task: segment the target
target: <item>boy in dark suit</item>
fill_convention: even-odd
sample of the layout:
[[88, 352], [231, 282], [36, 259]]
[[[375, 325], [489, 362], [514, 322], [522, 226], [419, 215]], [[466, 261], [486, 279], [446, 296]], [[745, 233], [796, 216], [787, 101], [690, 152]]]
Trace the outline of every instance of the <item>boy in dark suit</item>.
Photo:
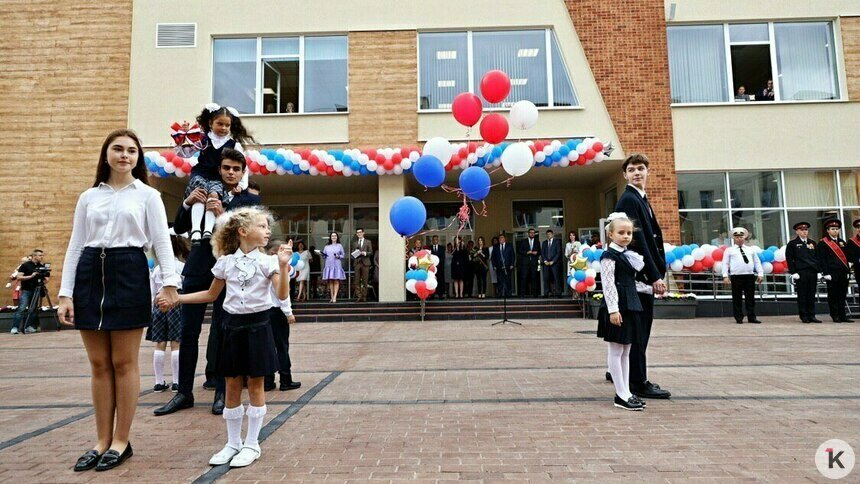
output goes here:
[[498, 249], [493, 251], [492, 258], [492, 264], [496, 271], [498, 282], [498, 294], [507, 297], [511, 297], [511, 275], [512, 277], [515, 261], [515, 256], [513, 248], [506, 240], [505, 235], [500, 235]]

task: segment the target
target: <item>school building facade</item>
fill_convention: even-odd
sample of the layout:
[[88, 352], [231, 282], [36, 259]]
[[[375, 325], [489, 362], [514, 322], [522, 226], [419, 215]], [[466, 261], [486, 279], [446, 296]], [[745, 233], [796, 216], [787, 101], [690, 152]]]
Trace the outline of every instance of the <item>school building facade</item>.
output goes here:
[[[604, 162], [582, 167], [537, 167], [508, 186], [493, 187], [487, 200], [487, 214], [474, 216], [464, 237], [489, 239], [500, 232], [521, 238], [529, 227], [554, 230], [563, 241], [570, 230], [583, 235], [595, 230], [624, 188], [619, 166], [627, 153], [646, 152], [653, 164], [648, 193], [669, 242], [710, 244], [739, 224], [749, 228], [760, 245], [782, 245], [793, 236], [790, 226], [801, 218], [813, 223], [813, 231], [832, 215], [848, 221], [860, 216], [860, 142], [854, 132], [860, 117], [860, 9], [853, 1], [810, 2], [795, 0], [775, 2], [637, 0], [626, 3], [584, 0], [388, 2], [222, 1], [181, 3], [153, 0], [104, 2], [94, 6], [8, 2], [7, 30], [0, 44], [9, 54], [0, 75], [4, 114], [10, 136], [0, 137], [0, 181], [12, 189], [0, 194], [4, 216], [0, 263], [9, 268], [31, 248], [45, 248], [48, 260], [61, 267], [77, 195], [91, 184], [99, 146], [106, 132], [125, 125], [137, 130], [147, 150], [170, 149], [169, 124], [193, 118], [208, 101], [235, 107], [262, 148], [298, 150], [421, 146], [427, 139], [440, 135], [454, 142], [481, 141], [476, 128], [470, 134], [451, 117], [450, 102], [462, 90], [476, 92], [483, 72], [497, 67], [510, 73], [513, 86], [509, 101], [530, 100], [540, 108], [539, 124], [525, 133], [512, 129], [507, 139], [565, 140], [596, 136], [616, 148]], [[343, 235], [347, 252], [356, 227], [364, 227], [380, 253], [378, 297], [385, 301], [403, 300], [404, 242], [388, 225], [388, 208], [401, 195], [415, 195], [428, 205], [428, 230], [437, 230], [444, 243], [458, 232], [449, 224], [462, 202], [439, 189], [426, 191], [410, 175], [334, 176], [273, 175], [253, 177], [263, 189], [263, 200], [280, 218], [275, 234], [303, 239], [318, 248], [332, 229]], [[155, 178], [171, 217], [181, 198], [186, 178]], [[456, 186], [459, 170], [451, 171], [445, 183]], [[773, 80], [773, 101], [760, 93]], [[735, 96], [742, 83], [749, 97]]]

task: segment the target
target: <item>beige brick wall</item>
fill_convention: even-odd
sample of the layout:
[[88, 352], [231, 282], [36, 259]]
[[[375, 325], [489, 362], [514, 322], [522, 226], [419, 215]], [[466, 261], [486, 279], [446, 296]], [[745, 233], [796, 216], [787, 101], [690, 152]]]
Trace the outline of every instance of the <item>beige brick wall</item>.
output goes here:
[[[106, 134], [127, 124], [131, 11], [132, 1], [71, 2], [20, 0], [3, 0], [0, 4], [2, 15], [2, 35], [0, 41], [0, 114], [4, 124], [0, 138], [0, 190], [0, 267], [3, 279], [16, 268], [20, 258], [34, 248], [45, 249], [47, 261], [61, 268], [69, 236], [74, 208], [79, 194], [92, 184], [100, 147]], [[49, 287], [55, 303], [60, 277], [54, 277]], [[11, 304], [10, 292], [4, 289], [0, 294], [0, 304]]]
[[349, 137], [351, 147], [377, 147], [414, 146], [418, 135], [417, 116], [417, 33], [413, 31], [377, 31], [373, 32], [349, 32]]
[[841, 29], [845, 68], [847, 81], [847, 92], [849, 100], [855, 102], [860, 101], [860, 17], [842, 17], [840, 21], [841, 23]]

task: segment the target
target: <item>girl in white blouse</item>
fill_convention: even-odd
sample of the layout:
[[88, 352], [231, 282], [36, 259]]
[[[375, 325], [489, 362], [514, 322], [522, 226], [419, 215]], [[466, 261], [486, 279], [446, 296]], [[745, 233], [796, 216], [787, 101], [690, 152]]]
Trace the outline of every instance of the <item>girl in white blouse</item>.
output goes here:
[[163, 283], [160, 298], [172, 302], [178, 301], [179, 274], [175, 270], [165, 211], [159, 192], [149, 186], [140, 141], [133, 131], [123, 129], [110, 133], [102, 146], [94, 185], [80, 196], [75, 211], [71, 238], [64, 261], [58, 315], [62, 324], [75, 326], [80, 332], [91, 367], [93, 400], [98, 441], [95, 446], [80, 457], [74, 471], [105, 470], [118, 466], [133, 454], [129, 433], [137, 404], [140, 387], [138, 355], [143, 328], [149, 326], [151, 318], [148, 262], [143, 250], [153, 247], [161, 269]]
[[[258, 438], [266, 411], [264, 385], [264, 377], [277, 371], [277, 359], [272, 330], [269, 320], [269, 309], [273, 307], [272, 288], [280, 300], [289, 298], [289, 263], [292, 257], [292, 241], [281, 245], [276, 256], [265, 255], [258, 249], [267, 245], [271, 234], [270, 225], [272, 218], [270, 213], [260, 208], [246, 207], [225, 213], [218, 219], [212, 240], [213, 251], [218, 259], [212, 270], [214, 278], [209, 290], [179, 296], [179, 303], [200, 304], [214, 301], [226, 287], [223, 322], [224, 332], [216, 366], [226, 381], [226, 397], [223, 415], [227, 425], [228, 441], [222, 450], [212, 456], [209, 462], [212, 466], [230, 463], [230, 467], [245, 467], [261, 456]], [[248, 377], [249, 404], [247, 411], [249, 423], [244, 444], [241, 439], [241, 431], [245, 410], [241, 403], [244, 377]], [[159, 304], [163, 311], [170, 306], [166, 301]]]

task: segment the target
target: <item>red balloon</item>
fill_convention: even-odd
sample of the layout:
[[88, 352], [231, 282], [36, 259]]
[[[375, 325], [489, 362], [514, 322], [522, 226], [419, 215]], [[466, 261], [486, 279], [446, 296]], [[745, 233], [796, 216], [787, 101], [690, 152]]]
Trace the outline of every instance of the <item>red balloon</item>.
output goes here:
[[411, 149], [403, 147], [405, 148], [401, 148], [400, 153], [401, 158], [408, 158], [410, 153], [410, 150]]
[[456, 154], [460, 159], [467, 158], [468, 154], [469, 154], [468, 151], [467, 147], [461, 147]]
[[480, 132], [483, 139], [489, 143], [494, 144], [501, 143], [507, 137], [509, 129], [508, 123], [506, 118], [500, 114], [494, 113], [484, 117], [480, 125]]
[[386, 160], [385, 156], [383, 154], [379, 153], [374, 157], [374, 158], [378, 166], [382, 166], [385, 164]]
[[395, 152], [392, 156], [391, 160], [392, 160], [394, 164], [400, 164], [403, 158], [403, 156], [399, 153]]
[[589, 287], [595, 284], [596, 282], [594, 277], [586, 277], [586, 278], [583, 282], [585, 283], [586, 287]]
[[528, 145], [533, 155], [535, 155], [537, 152], [537, 147], [533, 144], [529, 144], [531, 145]]
[[483, 77], [480, 84], [480, 89], [484, 99], [491, 103], [498, 103], [504, 100], [510, 92], [511, 88], [511, 84], [509, 76], [504, 72], [500, 70], [490, 70]]
[[475, 142], [469, 142], [467, 145], [468, 153], [475, 153], [478, 147], [478, 144]]
[[315, 165], [320, 161], [317, 155], [313, 154], [309, 156], [307, 160], [310, 164]]
[[576, 164], [582, 166], [586, 164], [587, 160], [585, 156], [585, 155], [580, 154], [576, 162]]
[[703, 268], [703, 263], [700, 261], [696, 261], [690, 268], [691, 272], [697, 273], [702, 272]]
[[591, 149], [588, 149], [585, 154], [586, 161], [587, 160], [593, 160], [596, 155], [595, 151]]
[[722, 247], [721, 248], [715, 249], [712, 254], [712, 257], [715, 262], [723, 260], [724, 250]]
[[192, 167], [190, 164], [186, 163], [181, 167], [181, 170], [186, 174], [190, 174], [191, 170], [192, 172]]
[[328, 176], [335, 176], [336, 173], [332, 166], [328, 166], [325, 170]]
[[182, 158], [178, 156], [175, 156], [171, 162], [175, 167], [179, 168], [183, 166], [186, 162], [185, 159]]
[[451, 171], [454, 167], [455, 165], [452, 159], [452, 162], [451, 162], [445, 166], [445, 170], [447, 171]]
[[259, 167], [258, 163], [252, 160], [249, 160], [247, 164], [251, 172], [255, 173], [259, 172]]
[[385, 159], [382, 164], [381, 166], [382, 166], [387, 170], [391, 170], [394, 168], [395, 164], [393, 160], [394, 159]]
[[417, 252], [413, 255], [417, 258], [420, 259], [430, 254], [430, 252], [426, 250], [421, 250]]
[[603, 143], [599, 141], [595, 141], [592, 147], [592, 149], [596, 152], [602, 152], [604, 147]]
[[772, 261], [773, 273], [776, 274], [781, 274], [785, 272], [786, 272], [786, 262], [775, 261], [773, 263]]
[[544, 141], [538, 140], [539, 141], [535, 141], [533, 146], [534, 146], [535, 153], [538, 151], [543, 151], [544, 147], [549, 143]]
[[259, 173], [263, 175], [267, 175], [270, 173], [268, 169], [263, 165], [259, 165]]
[[464, 92], [457, 95], [454, 99], [452, 105], [452, 113], [455, 119], [461, 124], [468, 127], [472, 127], [480, 120], [482, 113], [482, 104], [478, 96], [469, 92]]
[[369, 149], [365, 151], [365, 153], [369, 159], [376, 159], [378, 154], [376, 150], [374, 149]]
[[705, 269], [709, 269], [713, 268], [715, 262], [712, 256], [705, 256], [701, 261], [702, 265]]
[[576, 292], [581, 294], [587, 292], [587, 287], [588, 287], [584, 281], [579, 281], [575, 286], [575, 288]]

